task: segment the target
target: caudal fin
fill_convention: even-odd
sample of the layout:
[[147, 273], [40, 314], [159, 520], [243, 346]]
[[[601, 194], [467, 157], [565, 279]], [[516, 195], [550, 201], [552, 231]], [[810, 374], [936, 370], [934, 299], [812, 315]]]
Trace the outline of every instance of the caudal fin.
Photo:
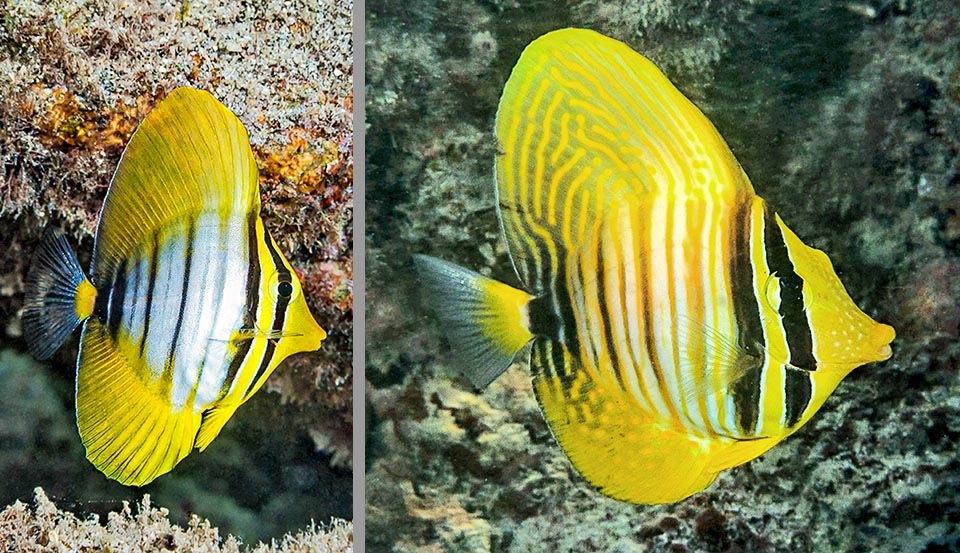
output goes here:
[[533, 297], [525, 292], [448, 262], [428, 256], [414, 255], [415, 265], [423, 288], [423, 298], [437, 314], [454, 352], [461, 362], [463, 371], [476, 387], [483, 388], [505, 371], [518, 353], [533, 337], [529, 330], [525, 306]]
[[57, 228], [47, 228], [33, 258], [30, 270], [26, 278], [26, 295], [22, 317], [25, 337], [32, 355], [39, 360], [49, 359], [78, 325], [92, 313], [97, 291], [84, 274], [75, 255], [66, 238]]

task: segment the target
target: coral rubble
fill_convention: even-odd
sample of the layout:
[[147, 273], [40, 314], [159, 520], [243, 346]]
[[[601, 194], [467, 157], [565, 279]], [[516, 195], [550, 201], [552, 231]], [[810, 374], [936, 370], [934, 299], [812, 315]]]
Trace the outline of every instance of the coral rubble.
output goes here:
[[110, 512], [104, 525], [96, 516], [86, 519], [78, 519], [73, 513], [58, 509], [41, 487], [34, 491], [34, 510], [18, 500], [0, 512], [0, 546], [6, 551], [123, 551], [127, 552], [184, 551], [203, 553], [238, 553], [242, 551], [253, 553], [343, 553], [353, 551], [352, 523], [334, 518], [328, 526], [312, 526], [295, 534], [289, 534], [268, 544], [245, 545], [233, 535], [221, 537], [218, 529], [195, 515], [190, 520], [186, 528], [171, 523], [166, 509], [153, 506], [149, 495], [145, 495], [134, 512], [126, 501], [119, 512]]

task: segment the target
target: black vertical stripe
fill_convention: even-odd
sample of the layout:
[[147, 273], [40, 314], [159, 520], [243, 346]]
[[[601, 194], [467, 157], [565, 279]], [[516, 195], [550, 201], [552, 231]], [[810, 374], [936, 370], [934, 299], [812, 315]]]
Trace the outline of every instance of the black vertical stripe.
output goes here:
[[[248, 260], [243, 321], [240, 328], [252, 331], [256, 326], [256, 315], [259, 311], [261, 270], [259, 256], [258, 237], [256, 231], [257, 214], [253, 212], [247, 216], [247, 248]], [[253, 338], [246, 337], [237, 345], [237, 350], [227, 370], [223, 395], [227, 392], [234, 381], [239, 370], [246, 358], [253, 343]]]
[[[612, 367], [618, 383], [621, 388], [625, 389], [625, 385], [623, 381], [620, 369], [621, 363], [619, 356], [614, 344], [613, 330], [609, 316], [609, 312], [607, 308], [606, 287], [605, 277], [606, 273], [606, 260], [603, 254], [602, 237], [597, 237], [597, 265], [598, 269], [597, 282], [597, 299], [600, 309], [600, 330], [608, 352], [608, 357], [611, 361]], [[601, 364], [597, 363], [598, 369]]]
[[804, 311], [803, 300], [803, 281], [796, 273], [781, 231], [773, 214], [765, 207], [764, 216], [764, 238], [767, 262], [771, 273], [775, 273], [780, 282], [780, 294], [781, 302], [778, 310], [783, 324], [790, 356], [789, 364], [807, 370], [816, 370], [816, 361], [813, 355], [812, 337], [811, 330]]
[[556, 272], [556, 277], [552, 284], [553, 297], [560, 323], [559, 328], [559, 334], [561, 343], [565, 344], [570, 351], [579, 351], [580, 346], [579, 341], [580, 340], [571, 297], [572, 292], [567, 290], [567, 268], [565, 263], [560, 263]]
[[528, 304], [529, 331], [536, 336], [546, 336], [553, 340], [559, 340], [559, 328], [560, 322], [554, 311], [552, 298], [548, 296], [540, 296], [532, 298]]
[[[133, 299], [133, 308], [130, 313], [124, 313], [124, 317], [127, 321], [127, 324], [131, 326], [135, 320], [133, 316], [140, 308], [139, 304], [141, 280], [142, 280], [143, 264], [142, 256], [138, 256], [134, 264], [132, 271], [133, 291], [129, 294]], [[127, 328], [128, 332], [132, 332], [133, 328]]]
[[[285, 277], [288, 281], [291, 276], [289, 270], [287, 270], [283, 262], [283, 258], [275, 248], [265, 228], [262, 238], [267, 248], [272, 260], [274, 266], [279, 276], [279, 280], [283, 281]], [[270, 329], [276, 333], [282, 333], [289, 298], [278, 295], [274, 311], [273, 321]], [[276, 342], [283, 338], [267, 339], [264, 355], [251, 384], [260, 379], [267, 369], [273, 357], [276, 346]]]
[[799, 422], [811, 399], [812, 393], [812, 387], [810, 379], [810, 373], [796, 369], [786, 368], [785, 373], [786, 377], [785, 382], [786, 415], [785, 419], [786, 425], [789, 428], [794, 426]]
[[[623, 320], [619, 323], [623, 325], [622, 330], [624, 334], [624, 348], [627, 354], [626, 362], [628, 371], [634, 371], [635, 360], [640, 357], [633, 350], [633, 346], [629, 337], [630, 334], [629, 325], [630, 312], [627, 304], [627, 287], [637, 287], [637, 282], [627, 282], [625, 266], [626, 266], [625, 259], [621, 259], [621, 262], [617, 264], [618, 280], [620, 284], [618, 292], [618, 299], [621, 313], [623, 314]], [[621, 247], [621, 255], [632, 255], [632, 251], [624, 251]]]
[[152, 237], [153, 239], [150, 245], [151, 250], [150, 261], [148, 269], [148, 279], [147, 292], [144, 317], [144, 326], [139, 345], [139, 355], [143, 359], [145, 344], [149, 331], [153, 300], [155, 283], [157, 278], [157, 271], [159, 248], [159, 239], [158, 232], [155, 232]]
[[736, 324], [738, 345], [747, 356], [756, 357], [756, 360], [744, 359], [743, 362], [753, 362], [755, 366], [748, 370], [732, 384], [732, 393], [736, 415], [736, 423], [741, 433], [745, 436], [753, 435], [756, 431], [759, 415], [762, 368], [762, 354], [765, 343], [757, 295], [755, 289], [755, 277], [757, 273], [751, 256], [752, 248], [752, 202], [744, 202], [737, 210], [733, 227], [734, 231], [730, 271], [732, 302]]
[[[576, 355], [581, 346], [571, 298], [571, 292], [567, 290], [566, 274], [567, 270], [566, 255], [564, 249], [558, 249], [558, 260], [555, 277], [551, 283], [552, 301], [559, 324], [557, 334], [558, 338], [557, 343], [562, 344], [566, 350], [572, 352]], [[554, 347], [554, 366], [564, 385], [564, 390], [569, 392], [569, 387], [573, 380], [573, 374], [562, 358], [562, 347]]]
[[109, 297], [109, 303], [107, 321], [107, 327], [110, 335], [116, 342], [121, 322], [126, 293], [127, 275], [127, 260], [123, 259], [117, 268]]
[[172, 370], [175, 360], [178, 340], [182, 326], [184, 312], [186, 305], [189, 290], [192, 260], [194, 251], [194, 243], [196, 236], [195, 220], [191, 219], [188, 224], [187, 234], [185, 242], [185, 252], [184, 271], [180, 303], [173, 336], [169, 347], [166, 364], [166, 371]]
[[98, 293], [95, 299], [94, 306], [94, 313], [93, 313], [102, 324], [106, 324], [110, 306], [110, 298], [113, 289], [112, 284], [108, 291], [109, 292]]
[[[636, 259], [637, 267], [637, 296], [640, 300], [640, 311], [639, 316], [642, 326], [640, 327], [643, 346], [647, 354], [656, 383], [643, 381], [639, 385], [648, 390], [651, 396], [658, 395], [662, 396], [665, 403], [669, 405], [671, 402], [669, 397], [663, 396], [663, 392], [666, 388], [654, 341], [654, 324], [652, 302], [652, 294], [650, 287], [652, 267], [650, 267], [648, 256], [649, 250], [638, 246]], [[638, 228], [634, 238], [642, 241], [646, 239], [646, 228]]]

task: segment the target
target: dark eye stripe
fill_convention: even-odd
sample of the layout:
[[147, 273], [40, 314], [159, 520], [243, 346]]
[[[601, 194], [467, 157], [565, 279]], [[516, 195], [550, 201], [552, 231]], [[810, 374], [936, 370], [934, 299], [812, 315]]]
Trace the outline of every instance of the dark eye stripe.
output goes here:
[[811, 329], [804, 310], [803, 301], [803, 281], [796, 272], [781, 230], [773, 213], [765, 208], [764, 217], [764, 244], [769, 271], [779, 277], [781, 302], [778, 311], [782, 320], [790, 355], [789, 364], [807, 370], [815, 370], [817, 365], [813, 352]]
[[[290, 272], [286, 267], [280, 254], [273, 245], [265, 227], [261, 238], [266, 246], [272, 261], [278, 273], [278, 280], [289, 283], [293, 280]], [[264, 353], [256, 373], [250, 383], [248, 389], [254, 389], [256, 383], [266, 371], [274, 355], [277, 341], [282, 338], [267, 340]], [[276, 332], [282, 332], [290, 296], [281, 296], [277, 297], [271, 329]]]

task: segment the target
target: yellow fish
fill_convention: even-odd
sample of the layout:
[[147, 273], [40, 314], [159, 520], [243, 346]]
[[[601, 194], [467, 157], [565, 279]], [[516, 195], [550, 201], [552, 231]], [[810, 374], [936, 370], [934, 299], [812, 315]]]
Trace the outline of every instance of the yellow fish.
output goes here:
[[107, 476], [127, 485], [144, 485], [170, 470], [195, 448], [205, 450], [239, 406], [257, 392], [281, 361], [291, 354], [318, 349], [326, 334], [310, 314], [297, 275], [262, 224], [260, 210], [258, 172], [246, 131], [235, 115], [206, 91], [180, 87], [172, 92], [143, 121], [127, 144], [104, 201], [96, 235], [91, 279], [87, 279], [65, 237], [57, 230], [46, 231], [27, 279], [27, 295], [22, 317], [29, 348], [38, 359], [49, 359], [82, 321], [83, 327], [77, 370], [76, 399], [79, 431], [89, 460]]
[[528, 343], [536, 397], [555, 437], [579, 473], [604, 494], [620, 500], [647, 504], [679, 501], [708, 487], [720, 472], [756, 458], [806, 423], [849, 371], [862, 364], [890, 358], [894, 329], [871, 319], [853, 304], [824, 252], [806, 246], [759, 197], [727, 145], [706, 117], [648, 60], [620, 42], [588, 30], [564, 29], [544, 35], [527, 46], [506, 84], [497, 112], [496, 133], [501, 153], [496, 159], [498, 214], [523, 291], [440, 260], [422, 256], [415, 258], [426, 287], [472, 382], [481, 387], [498, 377]]

